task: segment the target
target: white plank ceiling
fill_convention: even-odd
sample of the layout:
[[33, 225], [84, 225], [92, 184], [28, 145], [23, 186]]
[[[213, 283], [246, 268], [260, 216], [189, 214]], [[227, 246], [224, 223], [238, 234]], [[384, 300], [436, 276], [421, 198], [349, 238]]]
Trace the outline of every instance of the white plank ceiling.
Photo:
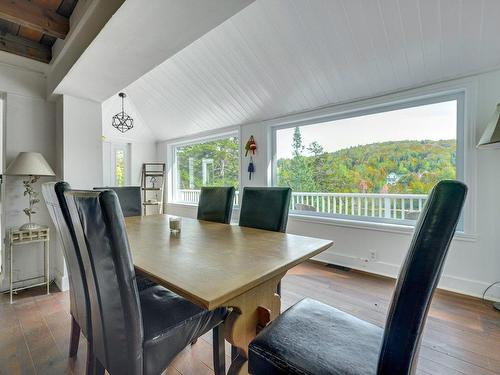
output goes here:
[[500, 65], [500, 0], [258, 0], [130, 85], [126, 90], [140, 114], [159, 140], [170, 139], [227, 126], [264, 120], [342, 102], [346, 102], [492, 69]]

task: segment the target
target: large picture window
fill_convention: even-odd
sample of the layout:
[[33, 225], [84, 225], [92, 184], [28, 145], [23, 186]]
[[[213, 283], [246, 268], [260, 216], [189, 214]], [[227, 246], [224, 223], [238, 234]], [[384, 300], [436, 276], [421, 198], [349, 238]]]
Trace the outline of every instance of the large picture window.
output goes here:
[[326, 121], [274, 128], [274, 158], [273, 183], [277, 186], [290, 186], [293, 190], [291, 208], [292, 212], [311, 215], [318, 215], [361, 220], [411, 224], [415, 223], [432, 188], [440, 179], [462, 179], [463, 142], [461, 127], [463, 120], [463, 102], [461, 94], [385, 108], [340, 118], [331, 118]]
[[232, 186], [236, 187], [235, 205], [238, 201], [239, 175], [240, 168], [239, 151], [239, 138], [235, 133], [224, 137], [180, 145], [173, 147], [174, 157], [174, 182], [173, 197], [174, 201], [184, 203], [197, 204], [199, 200], [200, 190], [202, 186]]

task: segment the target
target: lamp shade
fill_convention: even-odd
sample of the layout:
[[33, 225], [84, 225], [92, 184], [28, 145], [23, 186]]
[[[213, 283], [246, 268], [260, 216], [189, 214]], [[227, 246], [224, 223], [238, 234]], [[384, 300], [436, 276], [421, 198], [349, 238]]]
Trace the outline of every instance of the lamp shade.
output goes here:
[[7, 175], [11, 175], [26, 176], [30, 175], [35, 176], [54, 176], [55, 174], [50, 166], [43, 156], [39, 153], [35, 152], [20, 152], [16, 158], [8, 167], [5, 173]]
[[500, 104], [497, 104], [496, 110], [493, 116], [489, 122], [477, 146], [479, 148], [500, 148]]

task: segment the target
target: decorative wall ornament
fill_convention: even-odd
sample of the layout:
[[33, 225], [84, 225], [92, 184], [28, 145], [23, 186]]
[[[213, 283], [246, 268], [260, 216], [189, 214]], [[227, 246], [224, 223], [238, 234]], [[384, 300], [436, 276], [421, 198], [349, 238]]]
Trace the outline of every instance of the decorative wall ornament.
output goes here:
[[249, 151], [250, 152], [254, 155], [257, 148], [257, 146], [253, 135], [251, 135], [245, 146], [245, 156], [248, 156]]
[[120, 97], [122, 101], [122, 105], [121, 112], [118, 113], [112, 117], [112, 126], [119, 130], [120, 132], [124, 133], [129, 130], [133, 128], [133, 118], [124, 112], [124, 98], [126, 97], [126, 93], [121, 92], [117, 95]]
[[253, 158], [251, 155], [247, 171], [248, 171], [249, 175], [249, 180], [253, 179], [252, 178], [252, 174], [255, 173], [255, 167], [253, 162]]

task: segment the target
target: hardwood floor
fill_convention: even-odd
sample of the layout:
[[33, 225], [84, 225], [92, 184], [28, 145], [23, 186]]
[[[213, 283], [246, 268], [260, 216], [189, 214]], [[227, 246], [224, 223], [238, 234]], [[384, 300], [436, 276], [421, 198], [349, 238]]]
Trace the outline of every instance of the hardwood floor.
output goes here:
[[[84, 374], [86, 350], [86, 341], [82, 337], [77, 360], [68, 359], [69, 338], [70, 334], [69, 294], [55, 289], [50, 296], [43, 295], [41, 290], [32, 289], [17, 296], [13, 305], [9, 304], [7, 295], [0, 296], [0, 374], [14, 375], [19, 374]], [[479, 300], [442, 291], [438, 291], [432, 304], [424, 334], [417, 374], [464, 374], [483, 375], [500, 374], [500, 314]], [[378, 325], [383, 326], [394, 283], [393, 280], [353, 271], [349, 272], [333, 269], [317, 263], [308, 262], [291, 270], [283, 280], [282, 287], [284, 309], [307, 296], [314, 298]], [[212, 374], [211, 334], [207, 334], [195, 344], [179, 354], [165, 373], [171, 375]], [[230, 352], [227, 345], [226, 354]]]

